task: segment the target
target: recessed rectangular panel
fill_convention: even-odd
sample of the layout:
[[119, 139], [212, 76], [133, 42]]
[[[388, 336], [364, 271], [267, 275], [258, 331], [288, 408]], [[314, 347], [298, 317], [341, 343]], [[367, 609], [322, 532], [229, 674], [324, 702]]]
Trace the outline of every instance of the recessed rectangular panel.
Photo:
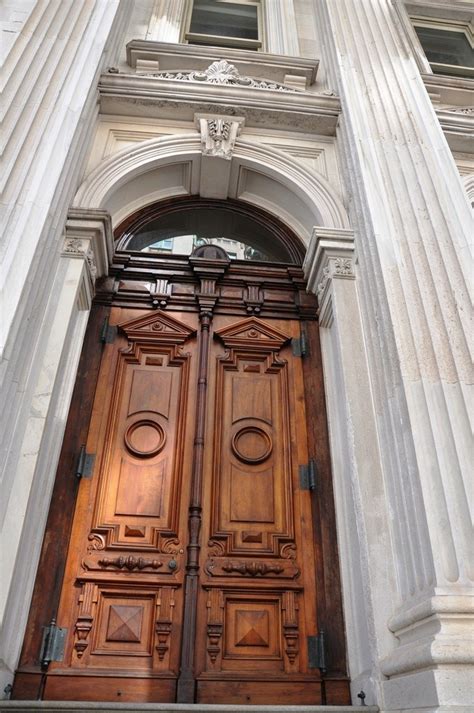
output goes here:
[[255, 472], [250, 472], [231, 465], [231, 520], [235, 522], [256, 523], [274, 523], [274, 507], [273, 474], [272, 469]]
[[[130, 391], [130, 398], [128, 412], [128, 417], [139, 412], [152, 412], [168, 418], [169, 416], [172, 381], [173, 376], [169, 371], [138, 368], [134, 369]], [[150, 357], [147, 357], [147, 363], [151, 365], [149, 361]]]
[[[102, 509], [98, 526], [110, 522], [114, 524], [123, 516], [138, 516], [156, 520], [146, 524], [160, 529], [173, 528], [172, 520], [176, 515], [181, 481], [179, 464], [182, 460], [182, 430], [184, 425], [187, 382], [187, 358], [175, 357], [173, 347], [164, 346], [140, 351], [137, 347], [134, 353], [122, 352], [119, 357], [114, 386], [116, 396], [110, 412], [109, 434], [106, 457], [102, 459], [101, 487], [103, 495], [100, 499]], [[154, 329], [147, 325], [148, 332], [164, 333], [163, 340], [170, 338], [166, 329]], [[158, 321], [158, 328], [163, 325]]]
[[232, 422], [234, 423], [240, 419], [248, 418], [261, 419], [271, 424], [272, 410], [271, 385], [268, 377], [261, 378], [253, 376], [244, 376], [240, 374], [234, 374], [232, 381]]
[[[244, 344], [226, 360], [219, 360], [217, 364], [218, 371], [215, 420], [220, 425], [217, 430], [215, 471], [216, 499], [218, 506], [218, 520], [213, 527], [211, 537], [219, 533], [232, 533], [232, 537], [227, 539], [226, 554], [249, 550], [269, 552], [269, 546], [276, 555], [279, 550], [278, 541], [273, 535], [287, 537], [291, 531], [292, 439], [287, 407], [288, 389], [288, 370], [286, 361], [278, 359], [272, 351], [271, 333], [262, 328], [261, 333], [251, 326], [242, 329], [242, 343], [246, 337], [259, 342], [259, 351], [253, 348], [246, 350]], [[248, 533], [255, 531], [259, 536], [249, 540]], [[242, 537], [243, 529], [247, 533], [245, 543]]]
[[147, 466], [143, 464], [130, 462], [126, 460], [122, 460], [120, 468], [120, 474], [117, 493], [116, 515], [133, 515], [150, 516], [159, 518], [162, 510], [163, 481], [167, 463], [166, 458], [157, 463]]

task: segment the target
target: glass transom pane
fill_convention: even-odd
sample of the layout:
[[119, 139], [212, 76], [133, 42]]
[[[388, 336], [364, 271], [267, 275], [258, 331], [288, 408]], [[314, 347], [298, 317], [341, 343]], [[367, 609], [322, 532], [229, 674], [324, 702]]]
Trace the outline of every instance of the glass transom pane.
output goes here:
[[263, 224], [244, 214], [217, 207], [183, 207], [183, 208], [152, 219], [129, 235], [121, 245], [121, 249], [158, 254], [171, 254], [190, 255], [196, 247], [206, 244], [217, 245], [225, 250], [231, 259], [259, 261], [293, 262], [284, 245], [277, 241], [273, 232]]

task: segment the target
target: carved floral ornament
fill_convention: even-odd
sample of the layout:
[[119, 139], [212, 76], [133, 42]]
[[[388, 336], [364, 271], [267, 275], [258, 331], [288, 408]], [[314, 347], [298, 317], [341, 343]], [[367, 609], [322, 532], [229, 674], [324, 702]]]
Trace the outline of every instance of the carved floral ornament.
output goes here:
[[445, 111], [447, 111], [451, 113], [460, 114], [468, 116], [474, 116], [474, 107], [465, 107], [455, 106], [445, 107]]
[[244, 124], [244, 117], [233, 117], [222, 115], [206, 115], [196, 114], [195, 117], [196, 124], [201, 134], [202, 155], [230, 160], [232, 157], [236, 139], [239, 135]]
[[339, 256], [329, 258], [326, 265], [322, 271], [322, 278], [317, 287], [317, 295], [320, 302], [330, 280], [334, 277], [348, 278], [352, 279], [355, 277], [353, 261], [353, 257], [343, 257]]
[[92, 282], [94, 283], [97, 275], [97, 268], [90, 240], [89, 239], [71, 238], [65, 238], [62, 250], [62, 256], [70, 258], [77, 258], [86, 260]]
[[162, 71], [143, 74], [140, 76], [147, 76], [167, 80], [192, 82], [231, 86], [246, 87], [267, 90], [285, 92], [298, 92], [299, 90], [277, 82], [255, 79], [251, 77], [241, 75], [236, 67], [229, 63], [224, 59], [212, 63], [206, 70], [202, 71], [195, 70], [185, 71]]

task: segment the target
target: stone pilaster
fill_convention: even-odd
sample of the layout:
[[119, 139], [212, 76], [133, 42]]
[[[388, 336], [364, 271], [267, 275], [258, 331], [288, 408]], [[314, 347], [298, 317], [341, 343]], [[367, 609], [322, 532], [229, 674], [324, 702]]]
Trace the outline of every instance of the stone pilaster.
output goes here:
[[185, 20], [186, 8], [186, 0], [155, 0], [146, 36], [146, 40], [174, 43], [179, 43], [181, 40], [182, 27]]
[[394, 608], [395, 577], [389, 530], [381, 526], [390, 516], [383, 477], [370, 379], [357, 286], [357, 268], [354, 250], [354, 236], [352, 230], [316, 227], [313, 231], [304, 266], [309, 289], [318, 295], [321, 346], [328, 413], [333, 478], [350, 675], [355, 704], [357, 693], [363, 690], [368, 704], [376, 702], [382, 677], [376, 663], [382, 653], [393, 650], [396, 641], [386, 625], [386, 613]]
[[342, 101], [343, 112], [338, 136], [349, 190], [358, 259], [358, 284], [385, 483], [391, 516], [384, 525], [389, 529], [396, 573], [396, 609], [386, 612], [388, 625], [400, 644], [394, 650], [379, 646], [379, 671], [390, 679], [382, 685], [383, 698], [377, 702], [388, 710], [422, 708], [433, 711], [444, 705], [467, 705], [466, 665], [470, 657], [463, 627], [467, 625], [472, 572], [470, 560], [467, 479], [470, 468], [468, 386], [472, 376], [468, 348], [470, 302], [468, 297], [469, 243], [472, 232], [472, 217], [462, 184], [393, 3], [389, 0], [322, 0], [316, 4], [329, 76]]
[[265, 51], [275, 54], [299, 56], [299, 46], [294, 5], [294, 0], [265, 0], [263, 7], [267, 46]]

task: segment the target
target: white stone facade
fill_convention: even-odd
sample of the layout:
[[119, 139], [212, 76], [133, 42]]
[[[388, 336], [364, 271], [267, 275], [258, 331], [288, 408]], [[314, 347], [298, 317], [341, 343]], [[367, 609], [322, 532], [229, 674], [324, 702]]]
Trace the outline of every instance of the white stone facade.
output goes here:
[[[409, 13], [465, 19], [473, 9], [470, 2], [379, 0], [263, 0], [265, 40], [262, 52], [182, 44], [187, 0], [24, 0], [3, 4], [1, 21], [5, 35], [4, 94], [5, 98], [2, 221], [1, 505], [0, 693], [11, 682], [20, 652], [62, 438], [96, 278], [106, 273], [113, 248], [112, 229], [134, 211], [157, 200], [190, 194], [221, 198], [239, 198], [269, 211], [290, 225], [308, 248], [305, 265], [309, 287], [318, 294], [350, 677], [354, 703], [360, 690], [382, 711], [467, 712], [472, 704], [472, 556], [469, 505], [471, 459], [469, 388], [472, 377], [469, 343], [471, 253], [474, 191], [474, 81], [433, 76], [410, 25]], [[188, 72], [206, 76], [196, 83]]]

